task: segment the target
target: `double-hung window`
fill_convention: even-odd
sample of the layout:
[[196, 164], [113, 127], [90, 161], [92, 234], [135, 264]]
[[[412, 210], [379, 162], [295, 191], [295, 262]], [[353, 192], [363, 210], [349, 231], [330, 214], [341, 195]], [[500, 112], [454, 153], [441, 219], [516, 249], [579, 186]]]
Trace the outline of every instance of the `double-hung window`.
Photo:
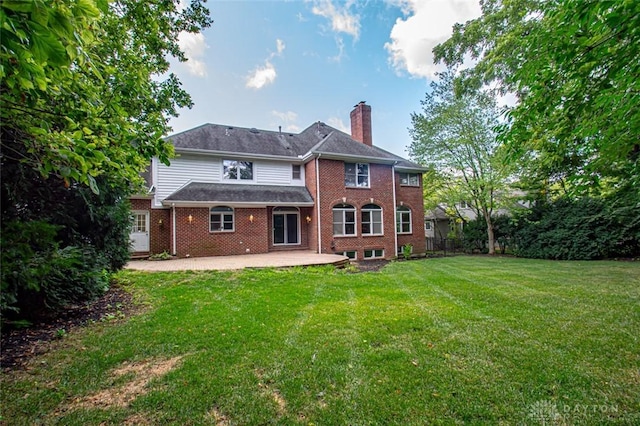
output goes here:
[[361, 216], [361, 227], [362, 235], [383, 235], [382, 218], [382, 209], [380, 206], [373, 204], [368, 204], [362, 207]]
[[399, 173], [400, 179], [400, 184], [404, 186], [419, 186], [419, 175], [415, 173]]
[[224, 159], [223, 162], [223, 179], [228, 180], [253, 180], [253, 162], [245, 161], [232, 160]]
[[356, 235], [356, 211], [354, 207], [348, 204], [338, 204], [333, 207], [333, 232], [334, 236], [351, 236]]
[[300, 180], [301, 178], [301, 166], [299, 165], [294, 165], [296, 164], [292, 165], [292, 180]]
[[363, 163], [345, 163], [345, 186], [348, 187], [369, 188], [369, 164]]
[[408, 234], [412, 233], [411, 214], [411, 210], [405, 206], [401, 206], [396, 208], [396, 228], [398, 234]]
[[234, 211], [231, 207], [223, 206], [219, 206], [211, 208], [210, 213], [210, 232], [230, 232], [234, 231]]

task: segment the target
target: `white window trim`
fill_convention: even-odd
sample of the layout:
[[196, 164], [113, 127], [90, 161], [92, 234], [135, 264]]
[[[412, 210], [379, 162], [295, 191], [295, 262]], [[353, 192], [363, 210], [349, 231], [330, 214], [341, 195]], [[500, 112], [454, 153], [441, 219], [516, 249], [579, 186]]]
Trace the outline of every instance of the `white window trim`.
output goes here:
[[[400, 180], [400, 186], [419, 187], [420, 185], [419, 178], [419, 174], [417, 173], [409, 173], [401, 172], [400, 174], [399, 172]], [[403, 174], [407, 176], [407, 183], [402, 183], [402, 178]], [[416, 183], [414, 184], [411, 183], [411, 177], [415, 176], [416, 180]]]
[[[371, 171], [370, 173], [371, 168], [369, 163], [355, 163], [345, 162], [345, 187], [352, 188], [361, 188], [366, 189], [370, 188], [371, 182]], [[346, 178], [346, 165], [349, 164], [353, 164], [355, 168], [355, 185], [347, 185]], [[367, 167], [367, 184], [366, 186], [362, 186], [358, 185], [358, 177], [360, 176], [358, 172], [358, 165], [366, 165]]]
[[[384, 220], [383, 209], [378, 205], [379, 209], [367, 209], [363, 207], [361, 210], [361, 234], [363, 237], [368, 236], [384, 236]], [[362, 220], [362, 213], [367, 212], [371, 213], [369, 218], [373, 219], [373, 212], [380, 212], [380, 227], [381, 233], [376, 233], [372, 232], [366, 233], [362, 230], [362, 226], [366, 223]], [[369, 223], [371, 232], [374, 228], [373, 224], [375, 223], [372, 219]]]
[[[364, 249], [363, 254], [363, 259], [377, 259], [384, 258], [385, 254], [384, 253], [384, 249]], [[369, 250], [371, 252], [371, 256], [367, 256], [366, 254]], [[381, 253], [379, 256], [375, 254], [377, 251], [381, 251]]]
[[[337, 253], [340, 254], [344, 256], [349, 257], [350, 260], [357, 260], [358, 254], [357, 250], [345, 250]], [[354, 253], [354, 257], [350, 257], [346, 254], [349, 252], [353, 252]]]
[[[340, 207], [336, 208], [335, 205], [332, 209], [332, 232], [334, 232], [336, 222], [333, 221], [334, 219], [333, 215], [336, 210], [340, 211], [342, 214], [342, 222], [341, 220], [342, 228], [342, 234], [333, 234], [334, 237], [355, 237], [358, 235], [357, 231], [358, 227], [357, 214], [357, 209], [353, 206], [350, 208], [346, 208]], [[346, 221], [345, 215], [347, 211], [354, 213], [354, 223], [353, 221], [354, 229], [354, 234], [346, 234], [345, 230], [347, 222]]]
[[[215, 206], [210, 208], [209, 215], [209, 233], [230, 233], [235, 232], [235, 209], [231, 208], [231, 212], [213, 212], [213, 209], [221, 207], [229, 207], [227, 206]], [[224, 225], [224, 215], [227, 214], [231, 214], [232, 218], [232, 229], [224, 229], [224, 226], [221, 228], [216, 230], [212, 229], [212, 224], [213, 222], [211, 218], [213, 214], [221, 215], [220, 225]]]
[[[412, 234], [412, 221], [413, 221], [411, 208], [403, 207], [407, 210], [398, 210], [398, 208], [396, 208], [396, 230], [398, 234], [407, 235]], [[402, 229], [402, 220], [398, 221], [398, 215], [402, 213], [408, 213], [409, 215], [409, 231], [407, 232], [403, 232]], [[400, 218], [402, 218], [402, 215], [400, 215]], [[397, 225], [399, 224], [400, 226]]]
[[[257, 180], [255, 176], [256, 172], [255, 161], [246, 161], [238, 159], [232, 158], [223, 158], [221, 162], [221, 182], [253, 183]], [[242, 162], [251, 164], [252, 174], [252, 179], [241, 179], [239, 168], [236, 178], [225, 178], [225, 172], [224, 174], [225, 165], [225, 161], [233, 161], [237, 163], [241, 163]]]
[[[277, 207], [272, 210], [272, 224], [274, 224], [274, 216], [278, 214], [295, 214], [297, 217], [297, 243], [276, 243], [274, 238], [275, 226], [273, 226], [274, 230], [272, 233], [273, 245], [276, 246], [297, 246], [301, 245], [301, 218], [299, 208], [294, 207], [290, 210], [285, 210], [281, 207]], [[285, 235], [287, 226], [285, 221]]]

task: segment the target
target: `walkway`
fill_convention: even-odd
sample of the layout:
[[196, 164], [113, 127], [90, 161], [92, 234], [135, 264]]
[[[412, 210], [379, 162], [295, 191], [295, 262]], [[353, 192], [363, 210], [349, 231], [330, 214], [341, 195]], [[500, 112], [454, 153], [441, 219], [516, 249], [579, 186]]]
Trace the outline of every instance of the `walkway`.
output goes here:
[[341, 266], [349, 262], [346, 256], [330, 254], [320, 254], [310, 251], [287, 251], [261, 254], [255, 254], [232, 256], [198, 257], [188, 258], [178, 258], [164, 261], [132, 260], [124, 267], [127, 269], [149, 271], [172, 271], [195, 270], [234, 270], [248, 268], [282, 267], [324, 265], [330, 264]]

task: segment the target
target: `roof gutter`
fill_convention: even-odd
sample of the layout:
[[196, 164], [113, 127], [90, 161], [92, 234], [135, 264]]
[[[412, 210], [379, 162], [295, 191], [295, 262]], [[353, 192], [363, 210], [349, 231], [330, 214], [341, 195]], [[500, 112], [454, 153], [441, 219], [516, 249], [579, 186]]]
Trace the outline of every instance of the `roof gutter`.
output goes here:
[[177, 200], [165, 200], [161, 203], [166, 206], [179, 207], [212, 207], [218, 205], [224, 205], [236, 208], [265, 208], [269, 206], [296, 207], [310, 207], [314, 206], [314, 202], [256, 202], [243, 202], [219, 200], [203, 201]]
[[236, 158], [240, 157], [250, 159], [265, 159], [277, 161], [283, 161], [292, 162], [300, 161], [300, 157], [295, 155], [287, 156], [249, 153], [225, 151], [218, 151], [202, 149], [183, 148], [174, 147], [176, 153], [195, 154], [214, 156], [218, 157], [223, 156], [232, 158]]

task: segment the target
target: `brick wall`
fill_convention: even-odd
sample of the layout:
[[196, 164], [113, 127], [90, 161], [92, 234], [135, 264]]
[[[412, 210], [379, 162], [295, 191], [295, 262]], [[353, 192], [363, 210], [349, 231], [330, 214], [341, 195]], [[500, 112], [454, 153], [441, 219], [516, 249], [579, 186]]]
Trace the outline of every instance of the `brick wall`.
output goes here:
[[[395, 207], [393, 201], [393, 182], [391, 178], [391, 166], [385, 165], [370, 164], [369, 170], [370, 188], [349, 188], [344, 185], [344, 162], [342, 161], [320, 159], [320, 200], [322, 253], [330, 253], [356, 250], [358, 260], [364, 259], [364, 249], [383, 249], [386, 258], [392, 258], [396, 256], [395, 241]], [[345, 203], [355, 206], [357, 226], [356, 236], [333, 236], [333, 215], [332, 210], [334, 205], [342, 203], [345, 197]], [[383, 236], [361, 236], [361, 209], [365, 204], [375, 203], [383, 209]]]
[[[149, 227], [150, 249], [148, 254], [162, 253], [164, 251], [170, 252], [171, 238], [170, 213], [170, 209], [151, 209], [151, 199], [130, 199], [132, 210], [143, 211], [149, 212]], [[135, 255], [144, 253], [134, 253]]]
[[398, 205], [402, 205], [411, 209], [412, 221], [412, 234], [398, 234], [398, 247], [407, 244], [413, 245], [413, 254], [421, 254], [426, 252], [426, 244], [424, 226], [424, 209], [422, 179], [420, 178], [418, 187], [406, 186], [401, 186], [400, 181], [399, 174], [396, 173], [395, 179], [396, 191], [396, 198]]
[[[235, 232], [210, 232], [210, 208], [194, 208], [176, 207], [177, 257], [189, 257], [264, 253], [268, 252], [269, 243], [267, 237], [269, 230], [269, 224], [267, 209], [263, 208], [234, 208], [235, 218]], [[253, 214], [253, 223], [249, 220]]]

